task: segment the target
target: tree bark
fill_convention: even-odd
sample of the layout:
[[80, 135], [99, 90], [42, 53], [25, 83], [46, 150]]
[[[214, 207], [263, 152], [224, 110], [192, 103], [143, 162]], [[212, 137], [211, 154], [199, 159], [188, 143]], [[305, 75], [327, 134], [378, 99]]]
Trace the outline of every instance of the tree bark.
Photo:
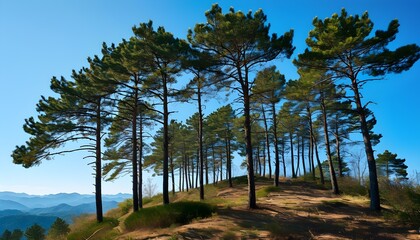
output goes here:
[[292, 174], [292, 178], [296, 178], [297, 177], [295, 172], [294, 159], [294, 153], [293, 138], [293, 134], [291, 131], [289, 134], [290, 147], [291, 151], [291, 162]]
[[302, 135], [301, 141], [302, 139], [301, 152], [302, 159], [302, 163], [303, 173], [305, 177], [306, 175], [306, 171], [305, 158], [304, 154], [305, 146], [305, 140], [303, 136]]
[[365, 147], [365, 152], [367, 157], [369, 172], [370, 196], [370, 209], [376, 211], [381, 211], [380, 202], [380, 198], [377, 174], [376, 164], [368, 127], [367, 125], [365, 109], [362, 105], [360, 95], [356, 78], [352, 78], [352, 89], [354, 92], [354, 98], [357, 112], [359, 116], [361, 130]]
[[96, 217], [98, 223], [103, 222], [103, 218], [102, 197], [102, 190], [101, 183], [102, 177], [101, 156], [101, 105], [100, 98], [97, 103], [96, 120], [96, 149], [95, 156], [96, 154], [95, 169], [96, 173], [95, 174], [95, 189], [96, 211]]
[[314, 145], [316, 156], [318, 167], [318, 168], [320, 172], [320, 176], [321, 184], [324, 185], [325, 183], [324, 175], [323, 173], [322, 164], [320, 160], [318, 149], [317, 142], [314, 136], [313, 137], [314, 141]]
[[315, 173], [314, 156], [314, 138], [312, 116], [312, 112], [311, 112], [309, 104], [306, 107], [308, 115], [309, 124], [310, 130], [310, 145], [311, 153], [310, 158], [311, 160], [312, 176], [315, 181]]
[[133, 211], [136, 212], [139, 210], [138, 184], [138, 161], [137, 156], [138, 158], [137, 146], [138, 142], [137, 137], [137, 132], [138, 98], [138, 76], [136, 73], [134, 76], [134, 102], [132, 114], [132, 182], [133, 204]]
[[142, 186], [143, 180], [143, 176], [142, 172], [143, 166], [142, 162], [143, 156], [143, 115], [144, 114], [140, 113], [139, 126], [139, 149], [138, 170], [139, 174], [138, 179], [139, 179], [138, 184], [138, 191], [139, 197], [138, 195], [139, 208], [143, 208], [142, 197], [143, 199], [143, 184]]
[[169, 204], [169, 191], [168, 187], [169, 183], [168, 179], [169, 177], [168, 165], [169, 157], [169, 142], [168, 121], [169, 116], [168, 105], [168, 94], [167, 81], [166, 76], [162, 76], [163, 84], [163, 189], [162, 193], [163, 197], [163, 203], [164, 205]]
[[246, 150], [246, 158], [248, 170], [248, 208], [253, 209], [257, 208], [256, 202], [255, 185], [254, 169], [252, 149], [251, 127], [250, 108], [250, 102], [248, 82], [245, 82], [242, 87], [243, 91], [244, 103], [244, 113], [245, 119], [244, 128], [245, 132]]
[[[275, 160], [275, 169], [274, 184], [275, 186], [279, 186], [279, 178], [280, 168], [279, 149], [278, 142], [277, 123], [277, 115], [276, 110], [275, 103], [272, 103], [271, 108], [272, 108], [273, 124], [273, 130], [274, 142]], [[284, 157], [283, 160], [284, 162]]]
[[266, 115], [265, 112], [264, 106], [262, 104], [262, 110], [264, 123], [265, 135], [265, 141], [267, 153], [268, 165], [269, 175], [269, 179], [273, 178], [272, 177], [271, 157], [270, 150], [269, 133], [269, 132]]
[[332, 190], [334, 194], [339, 194], [339, 190], [336, 176], [333, 163], [332, 158], [329, 141], [328, 125], [327, 120], [327, 116], [325, 104], [323, 97], [321, 100], [321, 105], [323, 121], [324, 129], [324, 135], [328, 160], [329, 166], [331, 183], [332, 187]]
[[199, 173], [200, 189], [200, 200], [204, 200], [204, 176], [203, 178], [204, 171], [204, 167], [203, 146], [203, 116], [201, 102], [201, 84], [199, 81], [198, 93], [197, 91], [198, 103], [199, 122], [198, 131], [199, 148], [198, 152], [200, 169]]

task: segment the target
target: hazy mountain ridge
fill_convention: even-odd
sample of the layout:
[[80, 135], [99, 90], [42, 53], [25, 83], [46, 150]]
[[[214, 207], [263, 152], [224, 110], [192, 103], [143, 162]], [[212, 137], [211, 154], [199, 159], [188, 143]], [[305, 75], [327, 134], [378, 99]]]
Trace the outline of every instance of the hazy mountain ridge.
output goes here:
[[[23, 193], [4, 192], [0, 192], [0, 234], [7, 229], [11, 230], [16, 229], [20, 229], [24, 231], [27, 227], [37, 223], [47, 230], [57, 217], [64, 218], [67, 222], [71, 222], [74, 217], [83, 214], [90, 214], [96, 212], [95, 196], [91, 195], [74, 193], [64, 193], [45, 195], [31, 195]], [[114, 195], [103, 195], [103, 211], [105, 212], [113, 208], [117, 207], [118, 203], [128, 198], [132, 198], [130, 194], [118, 194]]]
[[26, 206], [20, 203], [15, 201], [9, 200], [0, 199], [0, 211], [3, 210], [27, 210], [30, 209]]
[[[52, 194], [46, 195], [31, 195], [24, 193], [0, 192], [0, 200], [6, 200], [15, 202], [23, 205], [29, 208], [43, 208], [52, 207], [64, 203], [73, 206], [75, 206], [87, 203], [95, 202], [95, 196], [92, 194], [65, 193]], [[119, 202], [127, 198], [131, 198], [131, 194], [124, 194], [120, 193], [113, 195], [102, 195], [103, 201], [115, 201]], [[0, 205], [0, 210], [9, 209], [13, 209], [22, 210], [17, 208], [5, 208]]]

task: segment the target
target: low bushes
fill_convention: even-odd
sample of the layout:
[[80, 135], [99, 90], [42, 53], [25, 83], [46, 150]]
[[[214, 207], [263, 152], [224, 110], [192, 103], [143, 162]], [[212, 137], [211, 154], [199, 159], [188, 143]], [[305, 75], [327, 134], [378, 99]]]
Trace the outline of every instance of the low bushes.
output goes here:
[[279, 192], [281, 191], [280, 187], [272, 186], [266, 186], [268, 187], [264, 187], [260, 189], [256, 192], [256, 196], [259, 198], [264, 197], [268, 197], [269, 195], [269, 193], [274, 192]]
[[117, 219], [109, 218], [104, 218], [103, 223], [98, 223], [94, 217], [82, 216], [77, 219], [75, 219], [75, 223], [73, 225], [70, 233], [67, 238], [69, 240], [92, 239], [90, 240], [110, 240], [115, 238], [118, 234], [114, 229], [119, 223]]
[[172, 225], [186, 224], [197, 218], [203, 218], [210, 217], [215, 210], [215, 209], [212, 205], [200, 202], [177, 202], [167, 205], [163, 205], [141, 209], [137, 212], [133, 213], [127, 217], [124, 223], [127, 230], [131, 231], [136, 229], [147, 228], [159, 228], [168, 227]]
[[382, 202], [392, 207], [391, 213], [385, 215], [385, 217], [394, 219], [404, 223], [418, 225], [420, 222], [420, 187], [411, 185], [407, 183], [395, 181], [390, 181], [386, 179], [381, 179], [380, 184], [380, 191]]

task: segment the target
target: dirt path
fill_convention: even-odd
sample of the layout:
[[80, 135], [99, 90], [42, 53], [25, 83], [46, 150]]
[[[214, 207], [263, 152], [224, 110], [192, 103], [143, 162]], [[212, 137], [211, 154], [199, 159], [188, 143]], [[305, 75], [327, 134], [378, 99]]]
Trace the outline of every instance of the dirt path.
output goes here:
[[[212, 218], [199, 220], [187, 225], [164, 229], [141, 231], [134, 232], [124, 235], [121, 239], [382, 239], [395, 239], [399, 240], [412, 239], [420, 239], [420, 234], [413, 229], [388, 222], [378, 215], [370, 213], [368, 209], [368, 201], [364, 198], [336, 196], [325, 190], [318, 189], [313, 186], [304, 183], [300, 184], [292, 184], [282, 183], [280, 187], [282, 191], [270, 193], [267, 197], [259, 198], [257, 202], [259, 207], [256, 211], [246, 209], [246, 204], [222, 208]], [[224, 199], [228, 202], [247, 197], [246, 187], [222, 190], [217, 196]], [[259, 185], [257, 189], [265, 186]]]

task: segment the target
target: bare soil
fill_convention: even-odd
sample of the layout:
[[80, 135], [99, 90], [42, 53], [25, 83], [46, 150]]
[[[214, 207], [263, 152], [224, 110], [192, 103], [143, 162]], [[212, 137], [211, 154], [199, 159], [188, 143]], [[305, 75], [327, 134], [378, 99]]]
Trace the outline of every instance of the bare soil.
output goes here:
[[[246, 199], [247, 193], [246, 186], [223, 189], [216, 195], [223, 200], [216, 214], [211, 218], [196, 220], [188, 225], [178, 226], [163, 229], [141, 230], [124, 234], [117, 239], [243, 239], [382, 239], [394, 239], [398, 240], [415, 239], [420, 239], [420, 235], [417, 229], [385, 220], [382, 214], [373, 213], [368, 209], [369, 203], [367, 198], [335, 195], [328, 190], [322, 189], [314, 185], [306, 183], [289, 183], [280, 183], [280, 191], [269, 193], [268, 197], [257, 198], [258, 209], [249, 210], [244, 203], [232, 206], [223, 203], [239, 201]], [[268, 184], [258, 183], [257, 190]]]

